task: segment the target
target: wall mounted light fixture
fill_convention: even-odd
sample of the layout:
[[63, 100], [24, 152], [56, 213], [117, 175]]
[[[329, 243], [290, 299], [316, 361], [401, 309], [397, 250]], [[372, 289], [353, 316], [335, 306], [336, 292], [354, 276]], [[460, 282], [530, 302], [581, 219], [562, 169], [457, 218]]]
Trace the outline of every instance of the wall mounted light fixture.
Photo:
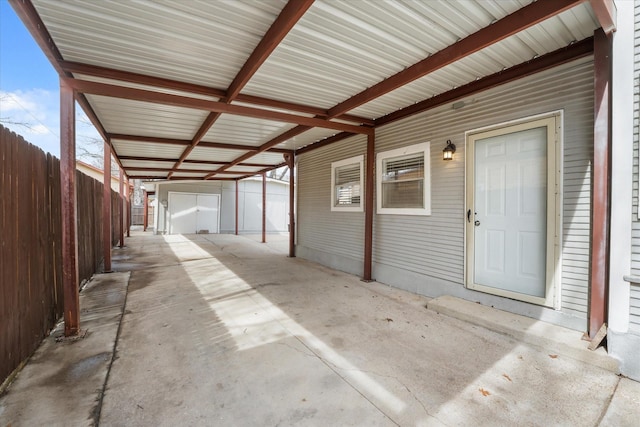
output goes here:
[[449, 161], [448, 160], [453, 160], [453, 154], [454, 154], [456, 150], [456, 146], [450, 141], [452, 140], [447, 140], [447, 144], [445, 148], [443, 150], [443, 160]]

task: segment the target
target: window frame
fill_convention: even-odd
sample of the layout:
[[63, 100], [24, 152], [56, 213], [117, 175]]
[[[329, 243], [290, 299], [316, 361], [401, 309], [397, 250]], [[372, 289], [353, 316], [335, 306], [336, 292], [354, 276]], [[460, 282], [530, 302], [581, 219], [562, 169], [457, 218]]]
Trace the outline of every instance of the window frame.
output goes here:
[[[330, 199], [331, 207], [331, 211], [342, 212], [364, 212], [364, 155], [359, 155], [331, 163], [331, 195]], [[347, 205], [341, 206], [336, 204], [336, 171], [338, 168], [358, 163], [359, 169], [360, 200], [359, 206]]]
[[[431, 215], [431, 177], [430, 154], [430, 142], [426, 142], [377, 153], [376, 158], [376, 164], [377, 214], [410, 215], [423, 216], [427, 216]], [[415, 154], [421, 153], [424, 157], [423, 196], [424, 204], [424, 208], [388, 208], [382, 206], [383, 166], [384, 160]]]

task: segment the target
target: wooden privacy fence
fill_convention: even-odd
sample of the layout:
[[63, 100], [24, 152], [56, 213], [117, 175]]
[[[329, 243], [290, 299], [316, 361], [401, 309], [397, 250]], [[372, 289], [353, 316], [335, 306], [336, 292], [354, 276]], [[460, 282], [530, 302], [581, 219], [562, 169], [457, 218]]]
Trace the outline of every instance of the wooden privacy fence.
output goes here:
[[[0, 385], [23, 360], [29, 357], [63, 314], [61, 255], [61, 198], [59, 160], [28, 143], [24, 139], [0, 125]], [[103, 258], [102, 233], [102, 209], [103, 187], [101, 183], [77, 171], [78, 263], [80, 282], [90, 278], [99, 268]], [[112, 230], [116, 229], [112, 243], [118, 242], [118, 194], [112, 191]]]
[[[132, 216], [131, 225], [144, 225], [145, 207], [143, 206], [132, 206], [131, 210]], [[150, 200], [147, 209], [147, 224], [149, 227], [153, 227], [154, 211], [154, 206], [150, 204], [151, 202]]]
[[134, 225], [143, 225], [144, 223], [144, 206], [132, 206], [131, 210], [132, 214], [131, 224]]

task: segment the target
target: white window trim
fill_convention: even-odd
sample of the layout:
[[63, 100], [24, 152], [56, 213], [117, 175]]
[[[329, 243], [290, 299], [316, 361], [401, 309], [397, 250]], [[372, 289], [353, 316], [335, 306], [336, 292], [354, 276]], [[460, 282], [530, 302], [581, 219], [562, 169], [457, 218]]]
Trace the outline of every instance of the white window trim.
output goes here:
[[[331, 195], [330, 199], [331, 207], [331, 211], [348, 212], [364, 212], [364, 159], [364, 154], [339, 161], [331, 163]], [[336, 206], [335, 201], [335, 170], [337, 168], [352, 164], [359, 164], [360, 192], [360, 206]]]
[[[377, 214], [414, 215], [419, 215], [424, 216], [431, 215], [431, 194], [430, 141], [383, 152], [377, 153], [376, 160], [376, 187], [378, 196], [377, 199]], [[385, 159], [390, 158], [420, 153], [421, 151], [424, 156], [424, 201], [425, 205], [424, 208], [386, 208], [382, 207], [382, 164]]]

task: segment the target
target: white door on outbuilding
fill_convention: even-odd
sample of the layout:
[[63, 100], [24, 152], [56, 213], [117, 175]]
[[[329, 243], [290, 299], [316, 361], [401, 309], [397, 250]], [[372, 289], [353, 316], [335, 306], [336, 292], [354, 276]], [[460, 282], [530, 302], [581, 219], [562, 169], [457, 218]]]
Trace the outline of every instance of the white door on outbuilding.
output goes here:
[[219, 233], [219, 214], [220, 196], [216, 194], [209, 194], [169, 192], [168, 208], [169, 214], [169, 234]]
[[219, 233], [219, 215], [220, 195], [208, 194], [197, 194], [196, 231], [198, 233]]

